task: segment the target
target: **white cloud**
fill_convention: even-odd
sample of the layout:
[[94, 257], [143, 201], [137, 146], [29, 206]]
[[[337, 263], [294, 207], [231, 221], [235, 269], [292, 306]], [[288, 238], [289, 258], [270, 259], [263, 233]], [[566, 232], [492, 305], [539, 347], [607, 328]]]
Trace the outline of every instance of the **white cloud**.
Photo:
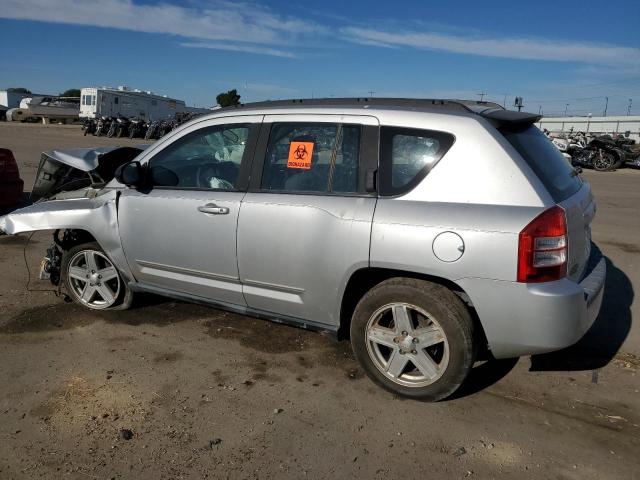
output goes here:
[[[1, 0], [0, 5], [0, 17], [15, 19], [111, 28], [143, 32], [168, 34], [193, 39], [235, 42], [242, 44], [283, 44], [297, 31], [314, 32], [314, 26], [304, 25], [296, 20], [274, 15], [259, 6], [221, 1], [210, 1], [205, 8], [188, 8], [170, 5], [165, 3], [151, 5], [135, 3], [131, 0], [102, 0], [98, 3], [84, 0]], [[263, 49], [266, 55], [292, 56], [283, 51], [270, 51]], [[255, 47], [251, 53], [259, 53], [259, 49]]]
[[[184, 7], [165, 3], [149, 4], [134, 0], [0, 0], [0, 18], [5, 18], [110, 28], [178, 36], [184, 46], [243, 52], [288, 58], [292, 58], [306, 46], [336, 45], [336, 41], [348, 42], [379, 48], [411, 48], [483, 56], [515, 59], [572, 62], [636, 72], [640, 63], [640, 49], [636, 48], [587, 42], [526, 38], [503, 37], [493, 34], [451, 32], [441, 33], [425, 26], [423, 30], [406, 31], [366, 28], [347, 19], [340, 19], [343, 29], [314, 21], [276, 13], [267, 7], [249, 1], [213, 0], [190, 0]], [[308, 14], [320, 19], [321, 13]]]
[[348, 40], [360, 43], [366, 42], [386, 46], [398, 46], [429, 50], [445, 51], [454, 53], [527, 60], [542, 60], [625, 66], [631, 66], [640, 64], [640, 49], [585, 42], [581, 43], [523, 38], [506, 38], [482, 36], [467, 36], [444, 34], [432, 32], [394, 32], [356, 27], [344, 27], [342, 32]]
[[184, 42], [179, 44], [181, 46], [191, 48], [198, 48], [242, 52], [280, 57], [289, 58], [294, 58], [297, 56], [290, 52], [273, 48], [242, 44], [216, 43], [188, 42]]

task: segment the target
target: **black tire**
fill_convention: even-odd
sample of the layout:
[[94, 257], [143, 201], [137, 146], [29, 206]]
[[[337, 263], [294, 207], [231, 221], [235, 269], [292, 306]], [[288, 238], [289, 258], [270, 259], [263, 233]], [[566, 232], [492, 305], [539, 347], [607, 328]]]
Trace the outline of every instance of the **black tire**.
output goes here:
[[[350, 329], [352, 348], [357, 359], [366, 373], [375, 383], [396, 394], [425, 401], [436, 401], [446, 398], [455, 392], [465, 380], [473, 365], [476, 354], [476, 343], [474, 339], [474, 326], [470, 313], [460, 298], [450, 290], [440, 285], [421, 280], [409, 278], [392, 278], [377, 285], [364, 295], [357, 305], [352, 318]], [[376, 312], [392, 303], [402, 303], [411, 305], [428, 312], [432, 319], [437, 322], [445, 337], [448, 344], [448, 361], [439, 377], [429, 385], [419, 386], [407, 386], [391, 379], [380, 371], [370, 353], [367, 336], [367, 327]], [[415, 368], [415, 364], [407, 363], [405, 368]], [[401, 378], [406, 373], [400, 373]]]
[[109, 310], [123, 310], [127, 309], [131, 306], [133, 299], [133, 293], [116, 268], [117, 276], [120, 283], [119, 293], [112, 306], [101, 308], [97, 308], [89, 306], [82, 302], [76, 291], [71, 284], [71, 280], [68, 274], [71, 260], [80, 252], [85, 251], [96, 251], [106, 255], [98, 243], [92, 242], [77, 245], [63, 253], [61, 265], [61, 277], [65, 288], [70, 298], [76, 303], [86, 308], [92, 309]]

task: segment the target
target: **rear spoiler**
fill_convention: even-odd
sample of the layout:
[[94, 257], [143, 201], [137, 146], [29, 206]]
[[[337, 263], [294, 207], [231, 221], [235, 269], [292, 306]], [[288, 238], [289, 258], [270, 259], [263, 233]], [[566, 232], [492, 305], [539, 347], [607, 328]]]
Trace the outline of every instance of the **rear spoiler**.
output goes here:
[[479, 105], [470, 105], [465, 103], [465, 106], [471, 111], [487, 119], [497, 128], [517, 128], [515, 129], [526, 127], [539, 121], [542, 117], [541, 115], [525, 112], [506, 110], [501, 107], [497, 108], [483, 108]]

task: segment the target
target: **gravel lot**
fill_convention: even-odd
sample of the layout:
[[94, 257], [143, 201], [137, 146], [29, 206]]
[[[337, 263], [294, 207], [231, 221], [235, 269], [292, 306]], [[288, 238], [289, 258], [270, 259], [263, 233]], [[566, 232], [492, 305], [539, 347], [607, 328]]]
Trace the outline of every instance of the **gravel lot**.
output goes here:
[[[510, 478], [607, 479], [638, 478], [640, 443], [640, 326], [640, 308], [634, 292], [640, 281], [640, 171], [622, 170], [608, 173], [584, 172], [594, 189], [599, 208], [592, 235], [610, 260], [603, 312], [590, 332], [573, 348], [554, 354], [476, 365], [471, 378], [456, 398], [433, 405], [400, 399], [372, 385], [355, 363], [348, 344], [311, 332], [156, 297], [145, 297], [137, 308], [126, 312], [96, 313], [65, 303], [49, 291], [27, 291], [23, 249], [32, 272], [31, 289], [50, 289], [52, 285], [32, 279], [34, 272], [51, 236], [38, 232], [25, 250], [25, 236], [0, 238], [0, 479], [62, 478], [83, 479], [139, 478], [166, 479], [191, 478]], [[0, 123], [0, 146], [14, 150], [28, 190], [42, 150], [96, 145], [142, 143], [130, 140], [83, 137], [79, 126], [50, 126]]]

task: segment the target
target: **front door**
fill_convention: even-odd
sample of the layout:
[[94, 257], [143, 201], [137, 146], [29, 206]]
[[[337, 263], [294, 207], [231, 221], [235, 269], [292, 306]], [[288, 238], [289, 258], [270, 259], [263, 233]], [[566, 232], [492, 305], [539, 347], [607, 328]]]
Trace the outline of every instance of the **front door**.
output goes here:
[[246, 305], [239, 280], [236, 251], [236, 233], [240, 206], [248, 181], [248, 168], [253, 152], [262, 116], [244, 116], [199, 122], [163, 141], [143, 158], [151, 187], [150, 191], [140, 191], [129, 188], [124, 190], [119, 200], [118, 222], [125, 255], [137, 281], [146, 286], [195, 296], [227, 304]]
[[371, 224], [376, 202], [375, 194], [366, 191], [365, 182], [368, 167], [377, 165], [378, 121], [369, 116], [301, 115], [265, 115], [253, 167], [251, 188], [242, 203], [238, 227], [238, 253], [239, 271], [245, 298], [250, 308], [273, 313], [279, 316], [307, 320], [310, 324], [338, 326], [340, 294], [352, 272], [368, 266]]

